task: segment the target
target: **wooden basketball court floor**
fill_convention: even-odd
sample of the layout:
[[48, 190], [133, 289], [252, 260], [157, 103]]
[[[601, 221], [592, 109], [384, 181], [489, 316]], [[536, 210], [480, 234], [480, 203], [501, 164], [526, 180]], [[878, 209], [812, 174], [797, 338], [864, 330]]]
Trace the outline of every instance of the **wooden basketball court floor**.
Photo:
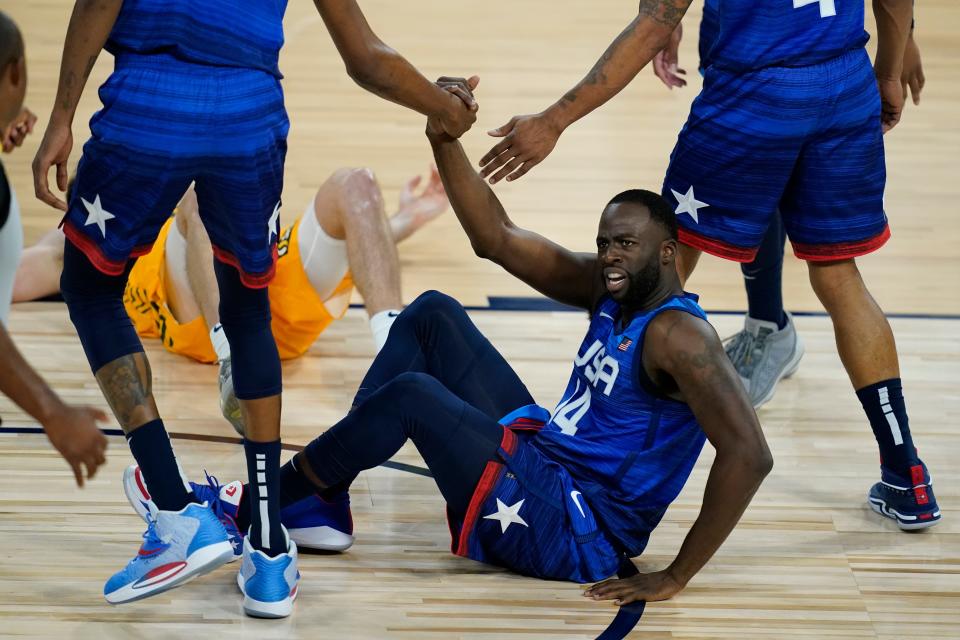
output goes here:
[[[960, 279], [957, 164], [960, 6], [950, 0], [927, 0], [916, 11], [928, 85], [919, 108], [909, 105], [902, 124], [887, 138], [889, 180], [886, 201], [894, 236], [884, 249], [860, 262], [875, 297], [894, 318], [914, 438], [932, 470], [945, 521], [929, 531], [905, 535], [867, 509], [864, 493], [878, 475], [875, 443], [834, 351], [831, 326], [806, 282], [803, 265], [790, 257], [785, 268], [785, 304], [795, 311], [808, 350], [799, 371], [759, 413], [776, 465], [731, 538], [687, 589], [671, 601], [651, 604], [632, 638], [960, 638], [960, 434], [960, 342]], [[11, 432], [8, 428], [37, 426], [4, 398], [0, 402], [0, 636], [97, 638], [199, 636], [366, 638], [594, 638], [613, 618], [615, 607], [584, 600], [575, 585], [527, 579], [450, 555], [441, 501], [430, 478], [381, 467], [361, 475], [352, 493], [358, 543], [341, 555], [303, 555], [301, 595], [292, 618], [274, 623], [243, 616], [231, 566], [173, 591], [139, 603], [112, 608], [101, 599], [102, 582], [132, 555], [143, 529], [122, 495], [120, 472], [132, 460], [121, 437], [111, 437], [108, 466], [82, 492], [42, 434]], [[471, 158], [479, 159], [492, 141], [483, 133], [516, 114], [540, 111], [578, 79], [631, 16], [632, 4], [601, 0], [588, 3], [494, 0], [485, 3], [369, 0], [362, 3], [375, 30], [428, 74], [481, 74], [479, 123], [464, 141]], [[568, 131], [550, 158], [521, 181], [495, 188], [516, 221], [577, 249], [590, 250], [599, 212], [609, 195], [631, 186], [658, 188], [672, 145], [699, 84], [694, 70], [699, 6], [688, 15], [681, 59], [692, 85], [669, 93], [646, 71], [618, 98]], [[292, 126], [284, 196], [284, 219], [291, 222], [326, 175], [340, 166], [369, 166], [377, 172], [390, 207], [404, 181], [430, 163], [420, 117], [364, 93], [349, 81], [310, 2], [292, 2], [286, 17], [287, 44], [281, 59]], [[452, 215], [445, 216], [401, 246], [405, 301], [436, 287], [471, 305], [474, 320], [511, 361], [542, 405], [557, 401], [587, 322], [581, 313], [488, 310], [488, 295], [515, 298], [536, 295], [492, 265], [476, 260]], [[373, 353], [364, 313], [356, 308], [324, 334], [305, 357], [285, 365], [284, 442], [303, 445], [342, 416]], [[234, 435], [218, 414], [215, 368], [191, 364], [148, 344], [160, 407], [184, 466], [198, 480], [205, 468], [225, 482], [245, 474], [240, 446], [195, 438]], [[10, 326], [21, 348], [55, 388], [71, 401], [105, 406], [61, 303], [33, 303], [15, 307]], [[63, 38], [72, 3], [62, 0], [0, 1], [26, 34], [30, 80], [27, 102], [44, 124], [52, 104]], [[645, 570], [661, 568], [672, 559], [698, 510], [712, 454], [708, 445], [687, 485], [637, 562]], [[29, 168], [41, 131], [3, 162], [21, 201], [28, 243], [55, 224], [58, 215], [33, 199]], [[690, 284], [708, 310], [743, 310], [744, 300], [737, 266], [705, 258]], [[95, 88], [109, 73], [111, 60], [104, 54], [94, 70], [75, 125], [74, 164], [87, 134], [86, 120], [98, 105]], [[711, 316], [721, 336], [737, 330], [740, 316], [722, 313]], [[415, 466], [423, 463], [409, 446], [395, 460]]]

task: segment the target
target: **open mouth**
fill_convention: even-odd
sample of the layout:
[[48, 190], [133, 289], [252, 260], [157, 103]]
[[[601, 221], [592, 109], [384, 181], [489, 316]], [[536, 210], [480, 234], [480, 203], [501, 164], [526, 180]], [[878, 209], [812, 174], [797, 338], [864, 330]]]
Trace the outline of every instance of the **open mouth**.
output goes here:
[[604, 273], [604, 278], [607, 290], [611, 293], [616, 293], [626, 288], [628, 281], [626, 274], [622, 272], [613, 270], [609, 270]]

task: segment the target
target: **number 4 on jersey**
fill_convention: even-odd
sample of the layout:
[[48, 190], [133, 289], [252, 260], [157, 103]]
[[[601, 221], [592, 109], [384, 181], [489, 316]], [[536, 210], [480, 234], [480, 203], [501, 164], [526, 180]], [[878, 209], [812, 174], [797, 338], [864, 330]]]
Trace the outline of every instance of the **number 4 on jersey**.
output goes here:
[[793, 6], [795, 9], [812, 4], [819, 4], [820, 16], [822, 18], [835, 16], [836, 14], [835, 0], [793, 0]]

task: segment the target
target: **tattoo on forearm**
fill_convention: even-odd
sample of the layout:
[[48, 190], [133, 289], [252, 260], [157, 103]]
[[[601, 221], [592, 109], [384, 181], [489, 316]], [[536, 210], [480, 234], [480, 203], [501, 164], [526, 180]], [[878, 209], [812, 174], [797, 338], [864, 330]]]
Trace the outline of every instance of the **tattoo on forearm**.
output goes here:
[[145, 422], [156, 416], [156, 408], [152, 394], [152, 372], [148, 361], [144, 353], [136, 353], [121, 357], [105, 365], [96, 372], [96, 378], [119, 423], [124, 429], [139, 426], [138, 422]]
[[692, 0], [640, 0], [638, 11], [640, 15], [648, 16], [657, 22], [664, 25], [674, 28], [678, 25], [689, 6]]

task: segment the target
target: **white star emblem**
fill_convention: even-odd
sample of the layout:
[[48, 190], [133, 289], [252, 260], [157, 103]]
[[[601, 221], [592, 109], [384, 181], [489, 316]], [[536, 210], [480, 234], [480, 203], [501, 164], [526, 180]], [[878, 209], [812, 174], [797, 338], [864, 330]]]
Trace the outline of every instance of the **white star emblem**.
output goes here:
[[82, 202], [88, 212], [88, 216], [84, 226], [88, 226], [95, 223], [99, 228], [104, 238], [106, 237], [106, 221], [116, 217], [102, 208], [99, 194], [97, 194], [93, 203], [87, 201], [81, 197]]
[[513, 505], [509, 506], [506, 505], [497, 497], [497, 512], [484, 516], [484, 519], [499, 520], [502, 533], [505, 533], [510, 524], [516, 523], [528, 527], [527, 523], [519, 516], [519, 511], [524, 501], [523, 499]]
[[274, 236], [278, 236], [279, 232], [279, 214], [280, 202], [278, 201], [268, 223], [268, 244], [271, 242]]
[[671, 192], [678, 201], [678, 205], [675, 211], [676, 216], [682, 213], [687, 213], [692, 217], [695, 222], [699, 224], [698, 213], [699, 209], [710, 206], [709, 204], [696, 200], [694, 193], [694, 188], [691, 184], [686, 194], [681, 194], [671, 188]]

